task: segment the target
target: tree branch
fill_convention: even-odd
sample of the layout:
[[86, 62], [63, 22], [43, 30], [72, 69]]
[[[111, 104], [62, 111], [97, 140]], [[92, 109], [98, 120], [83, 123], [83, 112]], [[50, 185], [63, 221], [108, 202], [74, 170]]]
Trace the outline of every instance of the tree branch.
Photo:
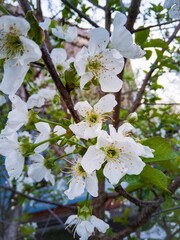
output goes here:
[[153, 214], [152, 213], [152, 217], [156, 216], [160, 214], [165, 213], [169, 211], [173, 211], [179, 209], [180, 209], [180, 206], [176, 206], [178, 207], [170, 208], [165, 210], [159, 211]]
[[139, 29], [132, 30], [132, 34], [133, 33], [141, 31], [145, 31], [144, 30], [156, 27], [164, 25], [167, 25], [175, 22], [180, 21], [180, 19], [178, 19], [171, 21], [167, 22], [154, 25], [150, 25], [146, 27], [142, 28], [137, 28]]
[[103, 9], [101, 10], [105, 10], [105, 7], [101, 6], [97, 4], [92, 0], [88, 0], [89, 3], [90, 1], [90, 3], [98, 8]]
[[[136, 229], [145, 224], [151, 217], [154, 211], [155, 212], [157, 210], [160, 205], [161, 202], [164, 201], [164, 197], [162, 196], [158, 196], [156, 199], [156, 201], [160, 200], [159, 205], [146, 207], [144, 210], [131, 225], [124, 230], [111, 237], [103, 237], [100, 239], [107, 240], [118, 240], [122, 239], [132, 232], [136, 231]], [[180, 177], [177, 177], [175, 181], [168, 187], [168, 190], [172, 192], [173, 194], [180, 186]]]
[[63, 3], [72, 9], [77, 13], [78, 13], [78, 15], [82, 18], [83, 18], [88, 21], [91, 25], [95, 27], [99, 27], [98, 24], [97, 24], [93, 21], [87, 16], [84, 14], [73, 5], [69, 2], [66, 0], [61, 0]]
[[121, 185], [115, 188], [116, 193], [117, 191], [120, 195], [121, 196], [122, 196], [129, 200], [131, 202], [138, 206], [148, 206], [150, 205], [155, 206], [159, 205], [161, 201], [160, 200], [154, 201], [143, 201], [138, 199], [134, 197], [123, 189]]
[[[52, 78], [59, 92], [67, 106], [67, 107], [71, 113], [76, 123], [80, 121], [80, 118], [77, 112], [75, 111], [73, 102], [72, 101], [70, 95], [62, 83], [60, 78], [53, 63], [47, 48], [45, 42], [42, 45], [41, 49], [42, 53], [42, 57]], [[23, 9], [26, 14], [27, 12], [27, 11], [31, 10], [28, 0], [19, 0], [19, 2]]]
[[[145, 89], [152, 75], [152, 74], [156, 68], [152, 68], [154, 69], [150, 69], [150, 70], [147, 74], [140, 89], [134, 102], [131, 108], [128, 112], [124, 119], [124, 120], [127, 119], [128, 115], [133, 112], [137, 110], [136, 109], [140, 106], [141, 102], [141, 100], [145, 91]], [[168, 45], [172, 42], [175, 37], [177, 33], [180, 29], [180, 22], [176, 27], [173, 33], [169, 39], [168, 39], [167, 43]], [[153, 65], [157, 65], [158, 63], [158, 59], [156, 59], [154, 63], [153, 64]], [[165, 49], [163, 49], [162, 52], [163, 54], [165, 51]]]
[[74, 207], [72, 206], [65, 206], [52, 201], [44, 200], [36, 197], [32, 197], [25, 194], [21, 192], [17, 191], [14, 189], [10, 187], [5, 186], [0, 184], [0, 188], [2, 188], [10, 191], [14, 193], [14, 194], [18, 194], [18, 195], [30, 200], [32, 200], [43, 203], [48, 204], [54, 205], [60, 207], [66, 208], [74, 210]]

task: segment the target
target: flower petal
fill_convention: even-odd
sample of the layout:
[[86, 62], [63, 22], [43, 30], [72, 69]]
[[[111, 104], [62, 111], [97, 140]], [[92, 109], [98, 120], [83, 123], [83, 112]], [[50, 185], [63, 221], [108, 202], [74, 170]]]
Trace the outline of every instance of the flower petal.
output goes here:
[[117, 75], [111, 72], [107, 71], [105, 72], [103, 72], [99, 73], [99, 82], [101, 86], [101, 88], [103, 92], [118, 92], [122, 87], [122, 80], [118, 77], [117, 76]]
[[124, 51], [128, 48], [133, 44], [133, 39], [131, 34], [125, 27], [121, 25], [116, 25], [118, 26], [114, 26], [114, 30], [112, 34], [111, 41], [113, 46], [118, 50], [123, 51], [124, 49]]
[[95, 170], [94, 172], [91, 173], [93, 174], [88, 174], [85, 180], [85, 183], [87, 191], [94, 197], [97, 197], [98, 195], [98, 181]]
[[89, 112], [91, 112], [92, 108], [90, 104], [86, 101], [82, 101], [84, 102], [80, 102], [76, 103], [74, 109], [78, 111], [78, 112], [81, 116], [86, 117]]
[[177, 1], [177, 4], [172, 7], [169, 11], [169, 14], [170, 18], [179, 19], [180, 19], [180, 2], [178, 3]]
[[89, 174], [91, 174], [94, 170], [98, 170], [102, 167], [101, 166], [104, 162], [105, 154], [95, 146], [90, 146], [85, 154], [82, 159], [82, 161], [81, 163], [84, 170]]
[[117, 105], [117, 101], [115, 100], [115, 96], [111, 94], [108, 94], [106, 95], [99, 100], [98, 103], [97, 102], [94, 106], [95, 113], [96, 112], [100, 114], [107, 113], [107, 112], [111, 112], [116, 105]]
[[95, 227], [97, 228], [99, 232], [105, 233], [109, 227], [109, 224], [105, 223], [104, 221], [100, 219], [95, 216], [92, 215], [90, 219], [90, 221], [94, 226]]
[[52, 60], [55, 65], [61, 64], [66, 60], [67, 56], [66, 50], [62, 48], [54, 48], [51, 53], [50, 55], [51, 55]]
[[85, 188], [85, 184], [82, 177], [80, 176], [76, 177], [75, 179], [75, 177], [71, 179], [71, 181], [69, 185], [69, 189], [64, 192], [68, 197], [71, 200], [79, 196], [83, 193]]
[[86, 47], [83, 47], [77, 54], [75, 58], [74, 65], [76, 69], [78, 75], [81, 76], [84, 74], [85, 74], [86, 68], [86, 64], [87, 66], [88, 61], [87, 59], [89, 55], [88, 51]]
[[117, 161], [115, 162], [116, 161], [111, 161], [107, 163], [104, 168], [103, 172], [105, 177], [108, 178], [108, 179], [112, 185], [113, 185], [117, 184], [122, 177], [126, 174], [128, 169], [126, 167], [125, 169], [125, 164], [121, 163]]
[[145, 56], [146, 52], [140, 48], [140, 46], [133, 44], [132, 45], [128, 47], [128, 48], [124, 50], [120, 50], [120, 53], [126, 58], [134, 59], [137, 58], [143, 58], [141, 57]]
[[125, 163], [125, 167], [128, 169], [127, 172], [127, 173], [131, 175], [133, 174], [137, 175], [140, 174], [143, 169], [145, 165], [145, 164], [137, 155], [133, 154], [124, 154], [121, 156], [121, 160]]
[[91, 36], [90, 39], [88, 48], [89, 52], [91, 55], [91, 56], [95, 54], [97, 54], [103, 51], [107, 46], [109, 42], [109, 33], [106, 29], [102, 28], [96, 28], [90, 31], [89, 32]]
[[113, 143], [113, 141], [106, 131], [102, 130], [100, 134], [97, 139], [97, 144], [98, 148], [105, 148], [109, 146]]

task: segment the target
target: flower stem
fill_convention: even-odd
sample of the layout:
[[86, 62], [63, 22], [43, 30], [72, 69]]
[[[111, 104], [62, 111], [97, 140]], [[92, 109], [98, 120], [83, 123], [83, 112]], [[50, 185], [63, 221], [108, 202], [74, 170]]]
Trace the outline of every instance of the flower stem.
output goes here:
[[86, 205], [88, 208], [88, 204], [89, 192], [87, 192], [85, 203], [85, 207]]
[[61, 134], [63, 135], [53, 137], [38, 143], [34, 144], [33, 147], [34, 149], [40, 145], [41, 145], [47, 142], [51, 141], [58, 140], [66, 134]]
[[81, 147], [86, 148], [87, 148], [87, 147], [79, 143], [72, 140], [68, 140], [68, 142], [73, 143]]
[[69, 154], [65, 154], [56, 158], [48, 159], [55, 162], [56, 161], [62, 158], [73, 154], [71, 153], [67, 153]]
[[63, 126], [61, 125], [63, 124], [52, 121], [46, 119], [38, 118], [38, 121], [41, 122], [50, 123], [48, 124]]

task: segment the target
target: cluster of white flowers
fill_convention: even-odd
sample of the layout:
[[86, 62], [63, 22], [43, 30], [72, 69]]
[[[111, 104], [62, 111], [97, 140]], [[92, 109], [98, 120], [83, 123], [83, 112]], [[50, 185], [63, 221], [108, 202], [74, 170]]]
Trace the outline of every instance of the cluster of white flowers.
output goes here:
[[169, 15], [171, 18], [180, 19], [180, 0], [165, 0], [164, 7], [165, 8], [170, 8], [171, 6], [171, 9], [169, 11]]
[[[52, 100], [56, 94], [55, 90], [46, 88], [42, 89], [30, 96], [27, 102], [25, 102], [15, 94], [18, 89], [21, 85], [29, 68], [29, 63], [41, 59], [41, 52], [39, 46], [26, 36], [31, 26], [27, 21], [19, 17], [5, 16], [0, 18], [0, 29], [1, 33], [0, 42], [0, 58], [5, 59], [3, 80], [0, 85], [0, 90], [4, 93], [9, 95], [9, 99], [12, 104], [12, 111], [9, 112], [6, 127], [1, 131], [0, 138], [0, 154], [5, 156], [5, 166], [10, 177], [18, 179], [23, 172], [25, 160], [27, 156], [30, 163], [27, 172], [29, 177], [38, 182], [44, 179], [54, 185], [55, 181], [51, 159], [46, 159], [44, 153], [49, 147], [51, 140], [55, 141], [59, 145], [69, 130], [71, 136], [64, 149], [65, 156], [72, 154], [75, 149], [80, 145], [85, 150], [83, 154], [75, 156], [76, 161], [66, 160], [71, 164], [67, 168], [71, 177], [69, 188], [64, 192], [70, 200], [80, 196], [85, 192], [85, 188], [93, 197], [98, 197], [98, 184], [97, 171], [101, 169], [105, 177], [113, 185], [117, 184], [125, 174], [140, 174], [145, 165], [140, 156], [149, 158], [153, 157], [151, 149], [138, 143], [131, 135], [133, 128], [131, 124], [125, 123], [116, 131], [113, 126], [109, 124], [109, 134], [105, 131], [103, 122], [107, 120], [117, 103], [113, 94], [107, 94], [100, 99], [93, 107], [86, 101], [76, 103], [75, 108], [82, 117], [82, 121], [70, 124], [68, 131], [57, 124], [52, 130], [47, 121], [43, 122], [33, 110], [27, 110], [35, 107], [39, 108], [45, 104], [45, 100]], [[124, 66], [124, 57], [129, 58], [138, 58], [144, 56], [145, 52], [138, 46], [133, 43], [133, 39], [131, 33], [125, 28], [126, 18], [123, 14], [118, 12], [114, 19], [114, 28], [111, 38], [107, 29], [101, 28], [94, 29], [90, 31], [90, 38], [88, 48], [84, 47], [80, 50], [74, 58], [67, 59], [67, 54], [64, 48], [54, 48], [50, 54], [56, 70], [60, 77], [64, 77], [67, 72], [73, 69], [80, 83], [80, 88], [83, 89], [86, 84], [92, 80], [98, 81], [102, 90], [107, 93], [112, 92], [118, 92], [122, 87], [122, 82], [117, 75], [121, 72]], [[101, 232], [105, 233], [109, 226], [108, 224], [92, 215], [91, 210], [85, 205], [76, 215], [70, 216], [66, 222], [67, 226], [76, 224], [75, 230], [82, 240], [86, 240], [92, 235], [95, 226]], [[53, 35], [63, 40], [70, 42], [77, 36], [77, 27], [59, 26], [52, 29]], [[28, 124], [34, 124], [36, 131], [40, 133], [35, 139], [20, 130]], [[50, 20], [47, 19], [39, 25], [42, 29], [47, 31], [50, 25]], [[5, 98], [1, 96], [0, 104], [4, 104]]]

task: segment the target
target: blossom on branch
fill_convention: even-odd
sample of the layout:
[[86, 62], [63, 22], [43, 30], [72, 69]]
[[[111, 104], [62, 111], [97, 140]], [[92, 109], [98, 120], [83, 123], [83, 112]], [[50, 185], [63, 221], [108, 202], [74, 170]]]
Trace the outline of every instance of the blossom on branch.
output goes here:
[[84, 216], [72, 215], [70, 216], [69, 216], [65, 223], [65, 224], [69, 226], [66, 227], [69, 227], [73, 225], [75, 225], [74, 230], [74, 238], [75, 236], [76, 231], [77, 233], [80, 237], [80, 240], [87, 240], [94, 232], [94, 228], [97, 228], [99, 232], [105, 233], [109, 227], [109, 225], [102, 220], [92, 215], [89, 216], [89, 214], [85, 219]]
[[75, 108], [84, 119], [80, 122], [79, 123], [70, 125], [69, 127], [74, 134], [79, 138], [82, 138], [88, 140], [89, 138], [93, 138], [98, 136], [101, 130], [102, 126], [102, 122], [105, 117], [105, 113], [107, 113], [111, 112], [116, 105], [117, 103], [114, 96], [115, 95], [109, 94], [103, 97], [95, 104], [93, 108], [90, 105], [87, 101], [82, 102], [78, 102], [75, 106]]
[[112, 46], [116, 49], [126, 58], [132, 58], [130, 59], [139, 58], [145, 56], [146, 52], [141, 49], [138, 45], [134, 44], [133, 43], [133, 39], [131, 33], [127, 30], [125, 26], [124, 26], [127, 20], [127, 17], [123, 14], [119, 12], [117, 12], [115, 16], [113, 24], [114, 28], [111, 38]]
[[74, 162], [71, 168], [70, 173], [69, 175], [73, 177], [71, 178], [70, 182], [69, 189], [64, 192], [68, 197], [71, 200], [79, 196], [84, 193], [85, 187], [89, 193], [94, 197], [97, 197], [98, 195], [98, 180], [96, 174], [96, 173], [94, 170], [91, 174], [87, 174], [84, 170], [81, 164], [81, 158], [78, 158], [76, 162]]
[[0, 85], [0, 90], [7, 94], [15, 94], [18, 89], [21, 85], [29, 68], [29, 63], [35, 61], [39, 60], [41, 57], [41, 52], [39, 46], [33, 41], [27, 38], [27, 34], [30, 28], [30, 24], [24, 19], [19, 17], [9, 16], [2, 16], [0, 19], [0, 30], [1, 34], [0, 41], [0, 59], [5, 58], [4, 69], [4, 74], [3, 79]]
[[109, 42], [109, 34], [107, 30], [103, 28], [98, 28], [90, 31], [91, 38], [89, 42], [88, 49], [84, 47], [79, 51], [75, 58], [74, 65], [77, 71], [78, 76], [81, 76], [80, 81], [80, 86], [82, 90], [86, 83], [93, 79], [99, 81], [102, 91], [107, 92], [118, 92], [122, 86], [122, 82], [117, 75], [121, 72], [124, 66], [124, 59], [118, 51], [114, 49], [106, 49]]
[[132, 174], [138, 175], [144, 168], [145, 164], [139, 156], [148, 157], [153, 157], [152, 151], [148, 146], [143, 146], [135, 141], [128, 133], [133, 128], [131, 124], [124, 124], [118, 128], [118, 133], [112, 125], [109, 126], [110, 130], [110, 136], [106, 132], [102, 130], [100, 135], [98, 136], [96, 145], [90, 146], [82, 159], [82, 165], [85, 171], [89, 174], [95, 170], [99, 170], [102, 164], [106, 162], [106, 164], [103, 170], [104, 176], [108, 178], [111, 184], [117, 184], [119, 181], [126, 173], [131, 175]]
[[72, 26], [63, 25], [65, 26], [56, 26], [56, 28], [52, 28], [52, 34], [57, 37], [61, 39], [63, 39], [68, 42], [71, 42], [76, 38], [77, 34], [77, 28], [75, 26], [71, 27]]

